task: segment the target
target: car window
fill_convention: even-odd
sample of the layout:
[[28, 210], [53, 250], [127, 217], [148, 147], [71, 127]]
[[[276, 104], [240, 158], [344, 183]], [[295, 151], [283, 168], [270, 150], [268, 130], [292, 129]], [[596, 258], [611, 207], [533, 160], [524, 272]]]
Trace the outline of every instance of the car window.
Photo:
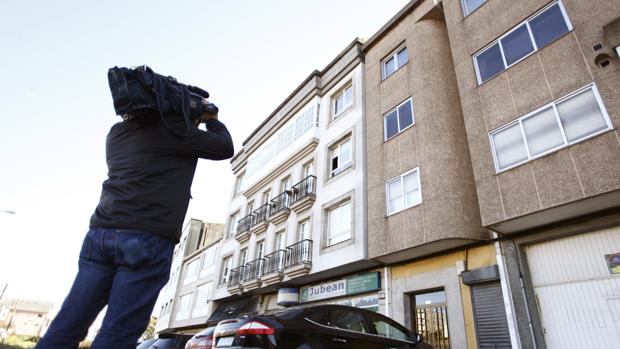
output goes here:
[[413, 341], [410, 335], [403, 330], [405, 329], [400, 329], [397, 325], [390, 322], [374, 314], [369, 313], [371, 314], [367, 314], [377, 334], [381, 336], [393, 339], [405, 341]]
[[307, 319], [319, 324], [326, 325], [327, 325], [326, 318], [326, 311], [317, 311], [306, 316]]
[[328, 318], [327, 325], [333, 327], [364, 333], [368, 332], [365, 325], [365, 321], [361, 313], [344, 309], [338, 309], [334, 310], [331, 310]]

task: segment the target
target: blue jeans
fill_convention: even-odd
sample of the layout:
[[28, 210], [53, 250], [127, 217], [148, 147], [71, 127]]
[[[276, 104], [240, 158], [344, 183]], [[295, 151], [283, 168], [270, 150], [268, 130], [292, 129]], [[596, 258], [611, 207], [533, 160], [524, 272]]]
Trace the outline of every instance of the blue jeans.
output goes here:
[[108, 308], [100, 330], [91, 346], [92, 349], [135, 349], [137, 340], [146, 328], [159, 293], [168, 280], [175, 243], [155, 234], [132, 230], [91, 228], [84, 239], [79, 258], [79, 270], [72, 287], [60, 310], [42, 339], [37, 344], [36, 349], [74, 349], [86, 337], [89, 327], [106, 304]]

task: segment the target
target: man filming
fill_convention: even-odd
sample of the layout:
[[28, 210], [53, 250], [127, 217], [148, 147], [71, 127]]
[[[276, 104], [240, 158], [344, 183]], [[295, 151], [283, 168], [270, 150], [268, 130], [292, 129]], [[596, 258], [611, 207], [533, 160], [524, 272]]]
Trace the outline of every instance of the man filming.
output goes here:
[[[198, 159], [222, 160], [231, 158], [234, 152], [232, 139], [224, 124], [218, 121], [217, 109], [203, 98], [204, 112], [189, 119], [187, 134], [180, 136], [170, 131], [170, 121], [160, 116], [127, 114], [123, 121], [115, 124], [107, 135], [106, 152], [108, 179], [103, 183], [100, 201], [93, 215], [79, 255], [79, 270], [70, 291], [57, 315], [36, 349], [69, 349], [78, 347], [78, 343], [86, 337], [88, 329], [102, 309], [107, 305], [107, 311], [100, 329], [92, 345], [91, 349], [134, 349], [139, 337], [146, 328], [159, 293], [168, 280], [175, 243], [179, 242], [182, 225], [191, 196], [190, 191]], [[205, 122], [207, 131], [197, 128]]]

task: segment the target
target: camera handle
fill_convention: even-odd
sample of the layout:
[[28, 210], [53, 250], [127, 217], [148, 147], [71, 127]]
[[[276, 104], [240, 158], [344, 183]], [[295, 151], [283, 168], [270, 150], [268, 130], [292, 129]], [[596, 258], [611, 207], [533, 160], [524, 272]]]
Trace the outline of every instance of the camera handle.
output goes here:
[[190, 115], [189, 100], [190, 98], [188, 88], [180, 84], [181, 92], [181, 106], [183, 116], [185, 123], [186, 128], [184, 133], [178, 132], [171, 127], [168, 123], [165, 116], [165, 112], [163, 108], [163, 104], [162, 97], [159, 97], [165, 95], [162, 84], [160, 83], [160, 79], [155, 77], [153, 80], [154, 84], [153, 89], [156, 99], [158, 110], [161, 117], [162, 121], [167, 129], [176, 135], [180, 137], [185, 137], [189, 134], [191, 125], [190, 124], [190, 120], [189, 113]]

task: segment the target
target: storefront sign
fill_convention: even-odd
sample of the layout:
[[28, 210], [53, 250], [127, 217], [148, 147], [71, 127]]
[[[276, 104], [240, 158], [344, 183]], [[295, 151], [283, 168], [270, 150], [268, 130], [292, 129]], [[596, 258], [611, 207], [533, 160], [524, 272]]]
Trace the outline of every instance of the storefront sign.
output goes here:
[[614, 254], [609, 254], [605, 256], [610, 273], [611, 274], [620, 274], [620, 253], [612, 253]]
[[277, 304], [281, 306], [289, 306], [294, 305], [299, 303], [299, 288], [279, 288], [277, 296]]
[[379, 281], [380, 277], [379, 272], [373, 272], [357, 275], [339, 280], [332, 281], [316, 285], [301, 288], [301, 302], [307, 302], [338, 297], [374, 291], [380, 289]]

